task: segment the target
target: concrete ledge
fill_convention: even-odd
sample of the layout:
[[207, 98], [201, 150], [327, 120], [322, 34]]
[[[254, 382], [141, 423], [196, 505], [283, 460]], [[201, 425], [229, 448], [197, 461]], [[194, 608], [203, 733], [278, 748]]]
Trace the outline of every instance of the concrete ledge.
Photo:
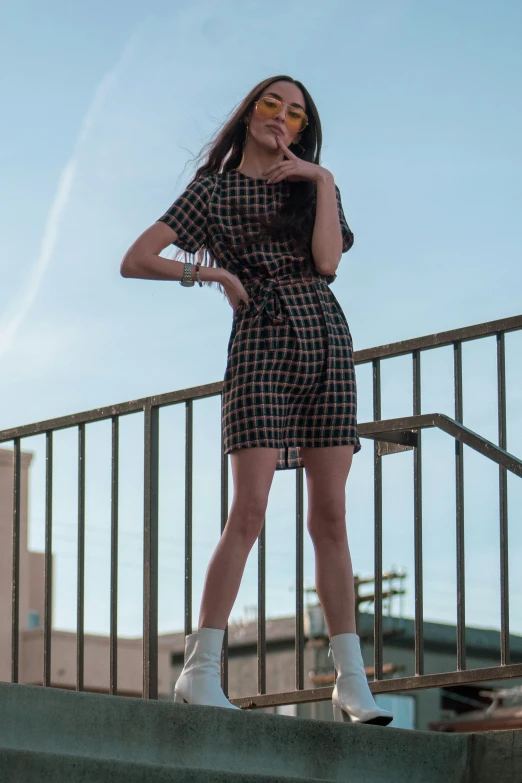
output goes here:
[[[69, 756], [30, 751], [0, 750], [0, 768], [2, 772], [1, 783], [72, 783], [145, 783], [223, 783], [293, 783], [303, 779], [242, 773], [218, 772], [214, 770], [197, 770], [146, 763], [138, 764], [130, 762], [103, 760], [77, 756]], [[326, 783], [315, 779], [307, 778], [305, 783]]]
[[[0, 749], [28, 751], [90, 758], [101, 761], [122, 761], [212, 772], [251, 774], [308, 780], [313, 779], [359, 783], [469, 783], [473, 748], [477, 751], [476, 773], [488, 768], [488, 739], [475, 734], [453, 734], [414, 731], [388, 727], [356, 725], [210, 707], [204, 707], [5, 683], [0, 683]], [[500, 736], [496, 740], [494, 783], [520, 783], [500, 761], [513, 758], [515, 732], [491, 732]], [[473, 783], [486, 783], [486, 777], [473, 777]]]
[[522, 783], [522, 729], [508, 730], [470, 733], [466, 735], [469, 739], [470, 745], [468, 776], [465, 780], [470, 783]]

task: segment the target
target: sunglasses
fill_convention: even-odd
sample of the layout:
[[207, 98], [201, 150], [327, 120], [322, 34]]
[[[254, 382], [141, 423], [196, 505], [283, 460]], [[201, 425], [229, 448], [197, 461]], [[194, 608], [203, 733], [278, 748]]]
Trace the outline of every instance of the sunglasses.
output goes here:
[[288, 127], [295, 132], [300, 132], [304, 130], [308, 123], [308, 119], [306, 114], [303, 109], [285, 103], [273, 97], [265, 96], [258, 100], [255, 104], [255, 109], [258, 116], [264, 119], [271, 119], [279, 114], [283, 105], [287, 107], [285, 115], [285, 120]]

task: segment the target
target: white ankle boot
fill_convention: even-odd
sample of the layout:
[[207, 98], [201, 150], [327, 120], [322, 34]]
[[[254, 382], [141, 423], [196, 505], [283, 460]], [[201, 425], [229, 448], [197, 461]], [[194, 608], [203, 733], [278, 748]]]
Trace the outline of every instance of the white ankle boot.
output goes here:
[[222, 646], [224, 635], [224, 629], [201, 628], [197, 631], [185, 637], [185, 660], [184, 667], [175, 685], [174, 692], [174, 702], [184, 702], [190, 704], [214, 706], [235, 709], [240, 709], [229, 701], [225, 696], [221, 688], [220, 671]]
[[334, 720], [358, 723], [376, 724], [386, 726], [393, 720], [393, 714], [379, 708], [375, 702], [368, 684], [361, 652], [359, 636], [355, 633], [344, 633], [332, 637], [330, 641], [330, 647], [328, 655], [333, 652], [334, 667], [337, 673], [337, 677], [332, 696]]

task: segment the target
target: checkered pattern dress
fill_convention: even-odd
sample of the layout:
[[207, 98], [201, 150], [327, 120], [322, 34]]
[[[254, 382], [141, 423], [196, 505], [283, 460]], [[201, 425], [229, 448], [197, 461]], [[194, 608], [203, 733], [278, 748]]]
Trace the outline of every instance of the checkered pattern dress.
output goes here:
[[[216, 260], [217, 265], [238, 276], [249, 295], [249, 303], [240, 302], [234, 315], [227, 353], [227, 363], [222, 392], [222, 419], [224, 452], [251, 447], [278, 448], [277, 470], [304, 467], [299, 447], [355, 446], [355, 454], [361, 449], [356, 420], [356, 385], [351, 334], [344, 313], [329, 286], [337, 275], [323, 276], [315, 269], [312, 258], [296, 251], [293, 240], [245, 242], [245, 234], [255, 230], [257, 217], [278, 211], [288, 191], [287, 180], [271, 183], [232, 171], [200, 177], [191, 183], [159, 220], [168, 224], [178, 235], [177, 246], [192, 254], [204, 245]], [[339, 189], [335, 185], [344, 253], [353, 245], [353, 235], [344, 216]]]

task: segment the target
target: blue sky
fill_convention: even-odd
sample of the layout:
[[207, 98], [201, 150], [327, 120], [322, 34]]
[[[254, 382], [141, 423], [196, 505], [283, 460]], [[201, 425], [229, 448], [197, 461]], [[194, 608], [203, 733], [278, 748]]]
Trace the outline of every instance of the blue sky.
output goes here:
[[[348, 319], [357, 349], [522, 313], [520, 247], [522, 107], [520, 103], [522, 8], [518, 2], [372, 2], [287, 0], [143, 3], [12, 3], [6, 7], [0, 37], [3, 109], [0, 192], [0, 429], [222, 379], [233, 312], [217, 291], [120, 277], [120, 259], [133, 240], [165, 211], [194, 174], [189, 162], [254, 84], [268, 76], [287, 73], [303, 81], [315, 99], [323, 124], [322, 164], [333, 172], [356, 243], [343, 257], [332, 288]], [[447, 437], [428, 432], [425, 438], [425, 619], [455, 623], [453, 445]], [[467, 623], [492, 628], [499, 626], [497, 471], [466, 451]], [[161, 414], [160, 631], [183, 629], [183, 410]], [[86, 631], [108, 633], [109, 427], [98, 424], [88, 432], [87, 559]], [[141, 633], [141, 452], [141, 419], [122, 421], [120, 629], [125, 636]], [[219, 400], [215, 398], [196, 407], [194, 625], [207, 563], [219, 537]], [[75, 628], [75, 433], [56, 435], [55, 546], [57, 561], [56, 625]], [[276, 473], [267, 514], [268, 615], [285, 615], [294, 612], [294, 472]], [[411, 453], [390, 457], [385, 464], [384, 568], [407, 568], [403, 613], [413, 616], [413, 569]], [[365, 441], [347, 483], [348, 528], [355, 573], [373, 573], [372, 447]], [[496, 441], [494, 347], [492, 341], [465, 346], [465, 424]], [[452, 413], [451, 350], [426, 356], [423, 410]], [[508, 449], [522, 454], [521, 335], [508, 335]], [[515, 566], [522, 553], [520, 480], [510, 480], [511, 631], [522, 634], [522, 615], [513, 597], [522, 593], [522, 579]], [[384, 366], [383, 417], [411, 413], [410, 364], [402, 359]], [[23, 447], [34, 452], [30, 507], [30, 544], [43, 548], [43, 440], [30, 439]], [[231, 621], [256, 601], [256, 549], [252, 550]], [[363, 367], [358, 373], [360, 421], [371, 419], [369, 374]], [[314, 584], [313, 551], [305, 540], [305, 580]]]

